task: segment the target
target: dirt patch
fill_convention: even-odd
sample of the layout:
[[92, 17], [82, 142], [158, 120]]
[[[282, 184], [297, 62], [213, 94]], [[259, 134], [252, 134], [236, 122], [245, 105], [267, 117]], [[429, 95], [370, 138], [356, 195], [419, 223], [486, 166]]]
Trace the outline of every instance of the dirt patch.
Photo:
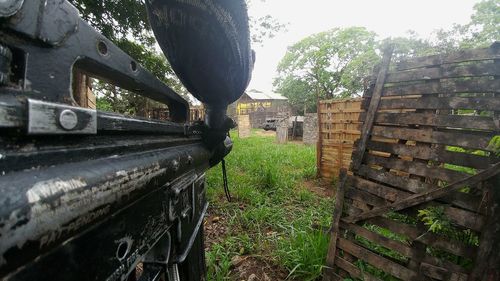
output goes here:
[[232, 268], [230, 274], [231, 280], [240, 281], [276, 281], [285, 280], [287, 276], [287, 272], [275, 266], [271, 265], [264, 260], [258, 257], [252, 256], [234, 256], [231, 261], [231, 266]]
[[212, 245], [223, 241], [227, 234], [228, 229], [227, 226], [228, 225], [227, 218], [220, 214], [219, 214], [214, 210], [209, 208], [209, 211], [204, 223], [205, 245], [205, 250], [210, 250]]
[[334, 197], [335, 194], [334, 187], [325, 183], [311, 180], [310, 181], [306, 181], [303, 183], [303, 187], [312, 192], [322, 197], [326, 197], [330, 198]]

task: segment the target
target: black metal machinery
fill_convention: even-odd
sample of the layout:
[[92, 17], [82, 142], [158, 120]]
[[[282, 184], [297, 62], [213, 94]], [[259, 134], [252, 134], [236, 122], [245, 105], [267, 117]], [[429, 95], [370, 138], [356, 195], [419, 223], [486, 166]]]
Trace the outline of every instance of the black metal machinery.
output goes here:
[[[129, 56], [79, 18], [77, 9], [64, 0], [7, 0], [0, 2], [0, 279], [10, 280], [205, 280], [205, 272], [202, 224], [207, 207], [204, 174], [208, 168], [220, 162], [231, 150], [232, 144], [226, 133], [234, 123], [224, 115], [226, 107], [241, 95], [248, 83], [254, 59], [250, 50], [246, 10], [242, 0], [201, 1], [161, 0], [146, 0], [151, 23], [162, 47], [177, 74], [189, 90], [207, 105], [206, 123], [187, 124], [189, 106], [181, 97], [143, 68]], [[78, 107], [72, 96], [72, 74], [75, 67], [89, 74], [136, 93], [163, 103], [169, 107], [171, 121], [147, 120]]]

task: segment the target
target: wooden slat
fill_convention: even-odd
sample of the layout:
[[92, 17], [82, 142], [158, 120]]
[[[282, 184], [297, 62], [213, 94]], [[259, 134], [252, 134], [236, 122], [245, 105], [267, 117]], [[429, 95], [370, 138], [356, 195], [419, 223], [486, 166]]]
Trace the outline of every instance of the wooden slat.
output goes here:
[[[345, 184], [347, 177], [347, 172], [344, 168], [340, 173], [340, 181], [339, 181], [332, 220], [332, 226], [330, 232], [331, 237], [330, 238], [329, 246], [327, 255], [326, 260], [326, 266], [332, 268], [335, 263], [335, 258], [337, 254], [337, 242], [339, 235], [339, 224], [341, 216], [343, 211], [344, 201]], [[328, 277], [324, 277], [323, 280], [328, 280]]]
[[429, 232], [418, 237], [416, 240], [429, 246], [437, 248], [443, 249], [452, 254], [463, 257], [473, 259], [476, 255], [477, 247], [464, 244], [457, 241], [450, 240], [449, 238], [438, 235], [433, 234]]
[[420, 269], [425, 275], [437, 280], [458, 281], [466, 281], [468, 276], [466, 274], [451, 272], [447, 269], [429, 264], [427, 263], [422, 263], [420, 267]]
[[411, 258], [415, 255], [415, 253], [412, 248], [398, 241], [393, 240], [379, 234], [371, 231], [365, 228], [354, 224], [349, 224], [341, 221], [340, 226], [343, 229], [351, 231], [357, 235], [359, 235], [374, 243], [375, 243], [384, 247], [395, 251], [406, 257]]
[[400, 109], [466, 109], [475, 110], [496, 111], [500, 111], [500, 99], [484, 97], [446, 97], [422, 96], [422, 97], [395, 99], [382, 99], [379, 106], [379, 110]]
[[372, 130], [375, 117], [377, 111], [380, 103], [384, 84], [386, 80], [387, 73], [389, 68], [392, 56], [393, 50], [393, 46], [392, 46], [385, 50], [380, 69], [372, 96], [370, 100], [369, 107], [366, 114], [365, 121], [361, 130], [363, 133], [359, 141], [357, 150], [354, 153], [352, 168], [355, 172], [359, 168], [362, 162], [363, 158], [366, 148], [367, 141], [368, 141]]
[[496, 93], [500, 92], [500, 79], [488, 77], [474, 77], [466, 80], [460, 79], [446, 79], [440, 80], [422, 81], [419, 83], [415, 83], [408, 85], [404, 85], [398, 84], [384, 88], [383, 96], [397, 96], [420, 95], [435, 94], [444, 93], [448, 94], [465, 93]]
[[[422, 205], [418, 209], [424, 209], [433, 206], [438, 207], [442, 207], [444, 210], [444, 212], [450, 220], [452, 222], [458, 225], [478, 231], [482, 229], [484, 222], [484, 217], [474, 212], [464, 210], [432, 202], [431, 203]], [[365, 192], [352, 188], [351, 188], [346, 191], [346, 196], [358, 202], [362, 202], [363, 204], [367, 204], [374, 207], [378, 207], [383, 206], [384, 202], [390, 202], [385, 205], [392, 203], [392, 202], [383, 200], [383, 198], [378, 197], [369, 193]], [[410, 197], [410, 195], [398, 199], [401, 200]]]
[[492, 136], [479, 136], [472, 134], [462, 133], [461, 131], [453, 132], [442, 132], [425, 129], [413, 129], [382, 126], [374, 126], [372, 133], [372, 135], [380, 137], [395, 139], [408, 140], [453, 146], [457, 146], [467, 148], [491, 151], [491, 148], [488, 148]]
[[339, 238], [338, 243], [339, 248], [350, 253], [358, 258], [362, 259], [374, 266], [394, 276], [403, 280], [410, 280], [418, 275], [416, 273], [401, 265], [380, 256], [344, 238]]
[[361, 190], [363, 190], [381, 198], [383, 198], [391, 202], [393, 202], [398, 199], [406, 197], [410, 195], [411, 193], [398, 190], [399, 189], [392, 188], [361, 178], [357, 176], [353, 175], [348, 177], [347, 185], [353, 186]]
[[430, 56], [411, 58], [400, 61], [397, 65], [397, 70], [404, 70], [416, 68], [434, 66], [438, 65], [472, 61], [485, 60], [500, 59], [500, 54], [498, 46], [493, 46], [489, 48], [479, 49], [469, 49], [457, 51], [449, 54], [442, 54]]
[[477, 280], [500, 280], [500, 272], [499, 268], [500, 262], [500, 209], [499, 205], [500, 201], [500, 175], [497, 175], [489, 180], [486, 184], [488, 196], [486, 204], [487, 204], [488, 215], [485, 229], [483, 229], [480, 239], [480, 244], [475, 265], [473, 270], [468, 280], [470, 281]]
[[329, 268], [325, 267], [323, 271], [323, 281], [342, 281], [345, 279], [339, 275], [338, 274], [334, 272], [332, 268]]
[[377, 278], [366, 272], [363, 272], [357, 267], [348, 261], [339, 256], [338, 255], [335, 259], [335, 264], [342, 269], [346, 271], [350, 274], [351, 277], [358, 278], [362, 280], [369, 281], [379, 281], [381, 280]]
[[381, 215], [390, 211], [396, 211], [408, 208], [440, 198], [454, 191], [457, 191], [465, 186], [473, 186], [478, 183], [494, 176], [500, 173], [500, 162], [492, 167], [479, 173], [457, 181], [444, 188], [438, 188], [411, 196], [391, 204], [382, 207], [376, 208], [370, 211], [358, 215], [345, 218], [343, 220], [353, 223], [361, 220], [365, 220], [372, 217]]
[[467, 77], [486, 76], [500, 76], [500, 69], [499, 65], [492, 62], [482, 62], [482, 63], [463, 65], [442, 65], [441, 67], [425, 68], [389, 73], [387, 76], [386, 83], [394, 83], [412, 81], [427, 80], [449, 78]]
[[[420, 193], [437, 187], [435, 186], [416, 179], [405, 178], [386, 172], [378, 172], [366, 166], [362, 166], [360, 170], [360, 175], [395, 186], [403, 190], [399, 191], [396, 189], [380, 184], [378, 187], [381, 197], [394, 202], [391, 198], [396, 191], [400, 199], [405, 198], [411, 193]], [[457, 207], [474, 212], [483, 211], [479, 209], [483, 197], [476, 195], [459, 192], [454, 192], [438, 200], [439, 201], [444, 203], [451, 204]], [[404, 191], [409, 191], [408, 195], [403, 195]], [[363, 184], [356, 186], [359, 188], [363, 188]]]
[[489, 157], [468, 153], [447, 151], [443, 146], [436, 147], [408, 145], [402, 144], [391, 144], [374, 141], [370, 141], [367, 146], [369, 150], [384, 152], [402, 156], [407, 156], [419, 159], [451, 164], [460, 166], [469, 167], [477, 169], [485, 169], [496, 163], [500, 162], [500, 159], [496, 157]]
[[384, 205], [391, 202], [382, 198], [364, 191], [356, 188], [351, 187], [346, 189], [346, 192], [345, 196], [352, 199], [360, 201], [373, 206], [377, 206]]
[[483, 130], [498, 131], [500, 128], [495, 123], [494, 117], [478, 116], [450, 115], [441, 115], [430, 113], [413, 113], [378, 113], [375, 119], [375, 123], [402, 125], [422, 125], [440, 127], [472, 129], [477, 130]]
[[464, 178], [467, 174], [443, 168], [430, 166], [426, 165], [426, 164], [414, 161], [406, 161], [399, 159], [393, 158], [389, 158], [381, 157], [373, 155], [367, 155], [365, 158], [365, 163], [371, 165], [378, 165], [387, 168], [405, 172], [412, 174], [421, 176], [431, 178], [439, 179], [447, 182], [451, 182], [458, 179]]
[[[449, 238], [426, 231], [419, 230], [417, 227], [399, 222], [383, 217], [374, 217], [365, 221], [365, 223], [387, 229], [394, 233], [408, 237], [410, 243], [417, 241], [425, 244], [429, 246], [436, 247], [449, 253], [468, 258], [473, 258], [476, 254], [474, 253], [477, 247], [468, 245], [458, 241], [450, 240]], [[361, 210], [357, 211], [352, 211], [353, 214], [360, 214]]]

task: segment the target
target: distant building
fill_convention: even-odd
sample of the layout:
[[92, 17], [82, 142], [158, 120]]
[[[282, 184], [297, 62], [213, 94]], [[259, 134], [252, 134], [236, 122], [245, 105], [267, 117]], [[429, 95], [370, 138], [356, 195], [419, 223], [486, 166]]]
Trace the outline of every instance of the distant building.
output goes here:
[[290, 109], [287, 98], [277, 93], [266, 93], [255, 90], [251, 90], [244, 93], [238, 101], [230, 105], [228, 109], [228, 115], [236, 120], [238, 115], [249, 115], [252, 128], [257, 128], [268, 118], [274, 118], [278, 116], [278, 113], [288, 113]]

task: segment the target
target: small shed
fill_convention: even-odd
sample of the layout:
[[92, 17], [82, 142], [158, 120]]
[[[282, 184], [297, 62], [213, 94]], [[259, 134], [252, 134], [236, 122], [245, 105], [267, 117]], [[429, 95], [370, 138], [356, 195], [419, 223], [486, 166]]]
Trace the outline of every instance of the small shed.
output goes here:
[[234, 117], [241, 115], [249, 115], [252, 128], [259, 128], [259, 126], [265, 122], [266, 118], [276, 118], [280, 112], [284, 112], [288, 113], [290, 109], [287, 98], [277, 93], [265, 92], [255, 90], [251, 90], [244, 93], [238, 101], [231, 105], [228, 111], [228, 115]]
[[249, 114], [253, 112], [261, 111], [274, 112], [281, 112], [288, 111], [288, 99], [280, 94], [274, 93], [266, 93], [259, 91], [255, 90], [251, 90], [244, 93], [237, 103], [236, 109], [238, 115], [245, 115]]

